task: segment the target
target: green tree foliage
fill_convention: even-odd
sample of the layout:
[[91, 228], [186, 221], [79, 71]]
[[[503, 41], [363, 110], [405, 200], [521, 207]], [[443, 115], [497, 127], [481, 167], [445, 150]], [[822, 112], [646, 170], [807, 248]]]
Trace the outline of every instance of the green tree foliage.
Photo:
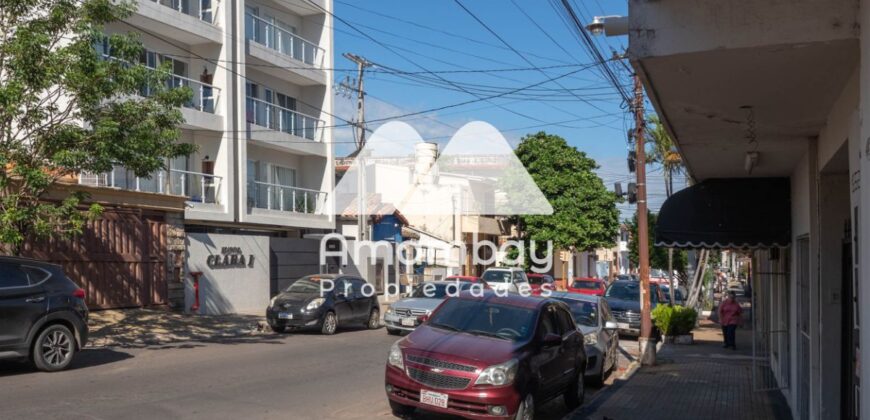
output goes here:
[[655, 165], [659, 165], [662, 169], [662, 173], [664, 178], [666, 191], [666, 196], [669, 197], [674, 193], [673, 182], [674, 177], [684, 172], [684, 164], [681, 156], [676, 150], [675, 144], [667, 132], [658, 116], [653, 116], [647, 119], [648, 125], [646, 145], [648, 146], [646, 151], [648, 158], [648, 164]]
[[[666, 273], [668, 269], [668, 248], [664, 247], [656, 247], [653, 240], [657, 218], [657, 214], [648, 212], [648, 222], [650, 261], [650, 268], [664, 270]], [[634, 266], [638, 266], [638, 247], [637, 214], [631, 220], [626, 222], [631, 235], [628, 245], [629, 249], [629, 259]], [[688, 259], [686, 250], [675, 250], [673, 254], [673, 267], [679, 274], [685, 274]]]
[[[189, 88], [173, 89], [168, 86], [168, 67], [155, 71], [138, 64], [143, 47], [135, 34], [104, 35], [103, 25], [130, 16], [132, 4], [107, 0], [0, 0], [0, 192], [0, 241], [15, 253], [28, 237], [67, 236], [79, 233], [87, 221], [99, 215], [102, 209], [98, 205], [85, 206], [86, 194], [79, 192], [48, 198], [52, 185], [59, 180], [82, 172], [103, 173], [120, 164], [141, 177], [164, 167], [167, 159], [190, 154], [195, 147], [178, 143], [179, 124], [183, 122], [179, 107], [192, 97]], [[138, 95], [147, 86], [151, 94], [146, 99]], [[96, 45], [108, 46], [98, 53]]]
[[615, 194], [607, 190], [602, 181], [594, 172], [598, 167], [595, 161], [582, 152], [571, 146], [561, 137], [541, 132], [523, 137], [516, 150], [516, 154], [553, 208], [553, 215], [520, 215], [516, 218], [523, 240], [534, 240], [542, 248], [547, 241], [552, 241], [555, 249], [565, 249], [572, 247], [581, 251], [613, 246], [619, 227], [618, 213]]

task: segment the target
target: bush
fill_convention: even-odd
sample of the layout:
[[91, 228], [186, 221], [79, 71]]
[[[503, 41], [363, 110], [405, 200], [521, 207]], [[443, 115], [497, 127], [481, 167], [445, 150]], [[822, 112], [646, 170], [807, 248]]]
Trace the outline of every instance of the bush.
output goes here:
[[664, 336], [669, 336], [684, 335], [690, 333], [695, 326], [697, 318], [697, 313], [694, 309], [681, 306], [658, 305], [653, 311], [652, 316], [656, 326]]

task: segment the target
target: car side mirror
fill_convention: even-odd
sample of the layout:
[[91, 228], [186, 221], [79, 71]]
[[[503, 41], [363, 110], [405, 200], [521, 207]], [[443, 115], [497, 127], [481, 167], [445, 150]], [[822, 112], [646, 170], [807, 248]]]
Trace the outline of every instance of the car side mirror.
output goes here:
[[560, 345], [562, 341], [562, 337], [560, 335], [552, 333], [548, 333], [543, 337], [542, 342], [543, 347], [552, 347]]
[[427, 313], [426, 315], [422, 315], [417, 318], [418, 321], [421, 325], [427, 322], [428, 321], [430, 316]]
[[604, 329], [609, 330], [614, 330], [618, 329], [618, 326], [616, 322], [612, 321], [606, 321], [604, 327]]

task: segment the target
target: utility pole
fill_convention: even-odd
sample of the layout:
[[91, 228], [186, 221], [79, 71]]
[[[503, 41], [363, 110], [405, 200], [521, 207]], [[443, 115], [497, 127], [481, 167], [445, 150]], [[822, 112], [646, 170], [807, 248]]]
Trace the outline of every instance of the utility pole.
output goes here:
[[356, 139], [356, 159], [358, 171], [357, 177], [358, 181], [357, 222], [358, 226], [357, 241], [365, 240], [367, 235], [367, 199], [365, 190], [366, 185], [365, 174], [366, 169], [364, 151], [366, 130], [365, 121], [365, 105], [364, 74], [366, 68], [373, 65], [363, 57], [350, 53], [344, 53], [343, 56], [347, 59], [357, 64], [358, 70], [356, 82], [356, 87], [349, 79], [341, 83], [340, 87], [346, 90], [355, 92], [357, 96], [357, 117], [354, 125], [356, 130], [355, 141]]
[[649, 366], [656, 364], [656, 344], [652, 336], [651, 306], [649, 276], [650, 272], [649, 263], [649, 240], [647, 206], [645, 139], [645, 124], [643, 87], [639, 76], [634, 74], [634, 106], [636, 130], [635, 137], [637, 160], [636, 168], [637, 182], [638, 257], [639, 261], [639, 273], [641, 289], [641, 328], [640, 337], [638, 338], [641, 364]]

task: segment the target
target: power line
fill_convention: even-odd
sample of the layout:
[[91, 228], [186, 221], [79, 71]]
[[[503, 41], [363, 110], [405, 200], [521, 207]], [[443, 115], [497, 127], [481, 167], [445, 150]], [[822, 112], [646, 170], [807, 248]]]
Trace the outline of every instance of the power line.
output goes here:
[[[329, 15], [334, 19], [338, 20], [357, 32], [364, 36], [373, 42], [395, 54], [401, 58], [424, 71], [429, 72], [427, 68], [405, 56], [396, 52], [395, 50], [375, 38], [352, 25], [346, 20], [310, 0], [306, 0], [306, 2]], [[437, 74], [432, 74], [436, 77], [461, 89], [467, 93], [475, 97], [479, 100], [483, 100], [490, 101], [490, 100], [505, 95], [499, 95], [489, 98], [465, 90]], [[543, 123], [544, 121], [508, 108], [501, 105], [497, 105], [502, 109], [513, 114], [532, 120]], [[578, 73], [580, 70], [570, 73], [568, 74]]]
[[[503, 46], [459, 34], [446, 31], [440, 28], [425, 25], [412, 21], [362, 7], [358, 5], [339, 0], [336, 0], [336, 2], [358, 10], [392, 20], [400, 22], [423, 29], [442, 34], [448, 36], [482, 45], [503, 49], [505, 49]], [[570, 62], [556, 58], [543, 56], [534, 52], [524, 51], [528, 55], [558, 63], [566, 64], [570, 64]]]
[[[491, 28], [470, 10], [459, 0], [454, 0], [454, 2], [468, 14], [492, 35], [527, 63], [532, 66], [535, 66], [535, 64], [506, 41], [496, 32]], [[605, 111], [596, 106], [572, 92], [572, 93], [577, 99], [602, 112]], [[561, 89], [566, 89], [561, 83], [555, 82]], [[536, 69], [546, 77], [547, 73], [540, 69]], [[561, 111], [565, 112], [571, 115], [575, 115], [562, 109]]]
[[[631, 104], [632, 100], [624, 90], [617, 77], [606, 63], [606, 61], [596, 46], [590, 35], [571, 6], [568, 0], [561, 0], [561, 4], [573, 23], [573, 27], [580, 36], [581, 42], [594, 60], [602, 64], [601, 70], [604, 74], [605, 78], [611, 82], [616, 90], [619, 92], [626, 104]], [[552, 2], [559, 0], [550, 0]]]

